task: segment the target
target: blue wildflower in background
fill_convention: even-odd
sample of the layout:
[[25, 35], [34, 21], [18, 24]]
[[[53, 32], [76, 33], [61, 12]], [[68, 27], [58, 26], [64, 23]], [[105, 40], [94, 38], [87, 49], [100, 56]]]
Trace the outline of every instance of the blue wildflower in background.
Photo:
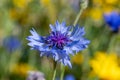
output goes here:
[[87, 49], [87, 45], [91, 42], [83, 37], [85, 33], [84, 28], [81, 27], [81, 29], [78, 25], [74, 27], [75, 26], [66, 26], [66, 24], [67, 23], [63, 22], [60, 24], [57, 20], [55, 24], [56, 25], [50, 25], [50, 27], [51, 31], [49, 35], [45, 36], [42, 36], [38, 35], [38, 34], [34, 29], [30, 30], [30, 31], [32, 35], [27, 37], [27, 40], [31, 42], [28, 43], [29, 47], [30, 45], [32, 50], [33, 49], [40, 51], [40, 56], [43, 56], [52, 57], [55, 61], [63, 63], [66, 67], [67, 64], [69, 67], [73, 67], [71, 65], [69, 54], [72, 54], [73, 55], [78, 52], [85, 49], [86, 47]]
[[70, 75], [66, 75], [64, 80], [75, 80], [75, 77], [73, 75], [69, 74]]
[[12, 52], [16, 50], [21, 47], [21, 43], [19, 39], [17, 37], [13, 36], [8, 36], [10, 37], [5, 38], [3, 42], [3, 46], [7, 49], [7, 51], [11, 53]]
[[118, 12], [114, 11], [108, 14], [104, 14], [104, 18], [106, 23], [109, 25], [113, 32], [118, 32], [118, 31], [120, 27], [120, 14]]

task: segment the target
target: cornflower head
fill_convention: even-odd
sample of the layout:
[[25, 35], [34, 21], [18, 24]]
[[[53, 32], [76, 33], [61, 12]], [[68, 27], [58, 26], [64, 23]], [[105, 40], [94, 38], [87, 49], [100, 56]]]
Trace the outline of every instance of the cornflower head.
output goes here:
[[65, 22], [59, 23], [60, 22], [56, 21], [55, 25], [50, 25], [50, 27], [51, 31], [49, 35], [45, 36], [42, 36], [38, 35], [38, 34], [34, 29], [30, 30], [30, 31], [32, 35], [27, 37], [27, 40], [31, 42], [28, 43], [28, 45], [32, 47], [30, 48], [33, 49], [38, 50], [40, 52], [40, 56], [45, 56], [53, 58], [56, 62], [60, 62], [64, 64], [65, 66], [68, 65], [70, 67], [72, 67], [70, 60], [69, 54], [73, 55], [78, 52], [85, 49], [86, 47], [87, 49], [87, 45], [91, 42], [83, 37], [85, 33], [84, 28], [81, 27], [81, 29], [77, 24], [74, 28], [74, 26], [66, 26], [66, 23]]
[[114, 11], [113, 12], [106, 14], [104, 14], [104, 18], [106, 23], [109, 25], [113, 32], [118, 32], [118, 31], [120, 27], [120, 14], [118, 12]]

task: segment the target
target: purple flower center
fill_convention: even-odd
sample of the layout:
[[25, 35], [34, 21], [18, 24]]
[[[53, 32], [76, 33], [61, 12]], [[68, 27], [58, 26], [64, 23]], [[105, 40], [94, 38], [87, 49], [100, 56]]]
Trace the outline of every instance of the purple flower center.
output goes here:
[[58, 32], [51, 32], [51, 35], [49, 37], [48, 35], [47, 42], [50, 46], [51, 47], [55, 46], [56, 47], [60, 49], [64, 49], [63, 48], [65, 44], [68, 44], [66, 43], [70, 41], [66, 34], [61, 34], [63, 33], [56, 31]]

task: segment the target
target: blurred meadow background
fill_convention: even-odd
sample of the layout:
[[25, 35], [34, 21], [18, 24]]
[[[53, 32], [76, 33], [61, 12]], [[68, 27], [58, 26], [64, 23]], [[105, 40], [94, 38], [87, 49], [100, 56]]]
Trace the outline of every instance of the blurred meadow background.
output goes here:
[[[49, 24], [54, 24], [56, 20], [62, 21], [66, 21], [67, 25], [73, 25], [75, 19], [77, 15], [80, 10], [80, 1], [82, 0], [0, 0], [0, 80], [27, 80], [25, 79], [32, 80], [51, 80], [53, 71], [53, 67], [52, 60], [45, 57], [41, 57], [39, 56], [39, 52], [34, 50], [30, 50], [30, 47], [26, 44], [28, 44], [26, 37], [30, 35], [30, 34], [29, 30], [33, 28], [41, 35], [45, 35], [48, 34], [49, 30]], [[71, 70], [69, 67], [65, 67], [65, 69], [64, 80], [120, 80], [120, 0], [89, 0], [88, 6], [83, 12], [78, 22], [78, 24], [85, 27], [85, 31], [86, 31], [85, 37], [91, 41], [90, 45], [88, 45], [88, 48], [83, 51], [82, 51], [74, 56], [71, 57], [72, 66], [73, 66]], [[37, 71], [39, 74], [38, 78], [41, 74], [44, 79], [28, 79], [28, 78], [32, 72], [36, 73]], [[56, 80], [59, 80], [61, 71], [60, 72], [61, 67], [58, 67], [57, 72]]]

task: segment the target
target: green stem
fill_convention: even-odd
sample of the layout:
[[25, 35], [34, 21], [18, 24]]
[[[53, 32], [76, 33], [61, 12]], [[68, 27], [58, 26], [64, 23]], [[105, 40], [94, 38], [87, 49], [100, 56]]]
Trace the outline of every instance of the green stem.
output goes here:
[[76, 26], [77, 23], [84, 9], [86, 9], [88, 4], [88, 0], [80, 0], [80, 10], [75, 20], [73, 25]]
[[61, 68], [62, 72], [60, 78], [60, 80], [63, 80], [65, 69], [65, 68], [61, 63]]
[[55, 61], [54, 67], [54, 71], [52, 80], [55, 80], [56, 72], [57, 67], [57, 63]]
[[81, 8], [75, 20], [73, 25], [76, 26], [77, 23], [84, 9]]

